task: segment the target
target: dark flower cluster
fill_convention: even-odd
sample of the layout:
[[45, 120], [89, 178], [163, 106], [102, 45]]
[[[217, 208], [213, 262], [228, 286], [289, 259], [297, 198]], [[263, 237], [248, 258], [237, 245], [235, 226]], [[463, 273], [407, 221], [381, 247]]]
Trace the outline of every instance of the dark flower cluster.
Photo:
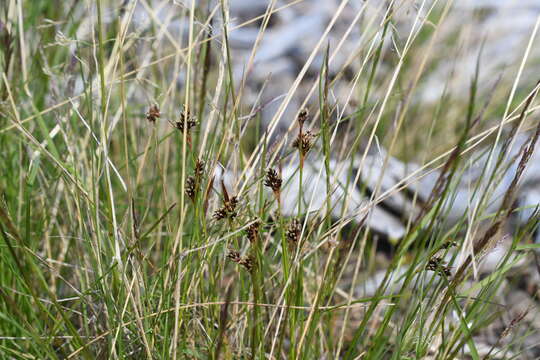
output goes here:
[[229, 250], [227, 257], [228, 258], [232, 261], [246, 268], [246, 270], [251, 271], [253, 270], [255, 262], [253, 258], [250, 256], [245, 257], [241, 257], [240, 253], [238, 251], [234, 250]]
[[223, 219], [227, 217], [231, 219], [235, 218], [237, 215], [236, 208], [238, 204], [238, 197], [234, 196], [229, 199], [225, 199], [222, 207], [214, 212], [214, 216], [213, 214], [214, 219], [219, 220]]
[[300, 222], [296, 219], [293, 219], [290, 223], [287, 229], [286, 233], [286, 237], [290, 245], [296, 245], [298, 242], [300, 238], [301, 232], [301, 226]]
[[441, 257], [435, 256], [430, 259], [425, 269], [429, 271], [432, 271], [441, 273], [448, 277], [451, 276], [451, 272], [450, 267], [447, 266]]
[[196, 195], [200, 189], [202, 182], [204, 174], [204, 163], [201, 159], [197, 159], [195, 164], [194, 175], [190, 176], [186, 179], [185, 193], [194, 203], [195, 201]]
[[260, 223], [257, 221], [249, 226], [246, 231], [247, 233], [247, 237], [250, 242], [250, 243], [254, 243], [258, 238]]
[[264, 183], [264, 185], [272, 189], [272, 190], [275, 194], [279, 194], [282, 184], [282, 179], [278, 174], [276, 170], [270, 168], [270, 169], [267, 170], [266, 177]]
[[146, 114], [146, 118], [149, 122], [154, 123], [155, 123], [157, 119], [161, 117], [160, 111], [157, 105], [156, 106], [155, 104], [151, 106]]
[[179, 120], [174, 123], [174, 126], [183, 133], [187, 128], [187, 132], [189, 133], [191, 129], [197, 125], [198, 124], [196, 119], [191, 114], [188, 110], [183, 110], [180, 115], [180, 116]]
[[313, 143], [314, 135], [309, 131], [308, 131], [304, 133], [299, 133], [297, 137], [294, 141], [292, 146], [297, 149], [302, 157], [305, 157], [307, 154], [311, 149], [313, 145]]

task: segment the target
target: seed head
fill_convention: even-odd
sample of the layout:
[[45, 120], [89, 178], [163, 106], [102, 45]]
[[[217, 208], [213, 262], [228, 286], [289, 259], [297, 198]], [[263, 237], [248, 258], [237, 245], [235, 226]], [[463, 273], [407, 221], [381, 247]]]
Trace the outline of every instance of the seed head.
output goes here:
[[205, 164], [203, 160], [197, 159], [196, 162], [194, 172], [195, 177], [200, 180], [203, 177], [204, 173]]
[[225, 209], [223, 208], [219, 208], [221, 209], [216, 210], [213, 215], [213, 218], [218, 221], [227, 217], [227, 214]]
[[301, 128], [305, 122], [306, 121], [307, 121], [309, 117], [309, 113], [307, 108], [303, 108], [299, 113], [297, 117], [297, 120], [300, 126]]
[[180, 115], [180, 116], [179, 120], [174, 123], [174, 126], [183, 133], [186, 129], [187, 129], [188, 134], [189, 133], [191, 129], [197, 125], [197, 122], [195, 118], [191, 115], [189, 111], [183, 110]]
[[185, 189], [186, 193], [191, 199], [193, 201], [195, 201], [195, 195], [200, 189], [204, 173], [204, 162], [199, 159], [197, 159], [195, 164], [194, 175], [190, 176], [186, 179], [186, 185]]
[[223, 208], [231, 219], [236, 217], [237, 216], [236, 207], [238, 203], [238, 197], [236, 196], [234, 196], [228, 200], [229, 201], [225, 200]]
[[242, 257], [238, 251], [231, 249], [230, 249], [227, 255], [227, 258], [236, 263], [245, 267], [248, 271], [252, 271], [254, 267], [255, 263], [255, 259], [252, 256]]
[[280, 191], [282, 184], [282, 179], [274, 169], [271, 168], [267, 170], [266, 177], [264, 184], [266, 186], [272, 189], [274, 193], [278, 194]]
[[298, 149], [299, 152], [302, 157], [305, 157], [312, 147], [313, 145], [313, 141], [314, 135], [309, 131], [308, 131], [304, 133], [299, 133], [297, 137], [294, 141], [293, 143], [293, 147]]
[[293, 219], [289, 225], [286, 232], [286, 236], [289, 243], [293, 245], [297, 243], [299, 241], [301, 233], [301, 226], [300, 222], [296, 219]]
[[146, 114], [146, 119], [152, 123], [155, 123], [157, 118], [160, 118], [160, 111], [157, 105], [155, 104], [151, 106]]
[[430, 259], [425, 269], [429, 271], [432, 271], [441, 273], [448, 277], [452, 275], [451, 274], [450, 267], [447, 266], [441, 257], [439, 257], [435, 256]]
[[254, 243], [257, 240], [259, 232], [260, 222], [258, 221], [256, 221], [248, 227], [246, 231], [247, 233], [248, 241], [249, 239], [250, 243]]
[[195, 197], [198, 190], [198, 184], [196, 178], [193, 176], [189, 176], [186, 180], [185, 192], [188, 197], [193, 201], [195, 201]]
[[224, 202], [224, 206], [229, 214], [235, 213], [235, 210], [239, 200], [237, 196], [234, 196], [229, 199], [229, 200]]
[[235, 250], [230, 249], [227, 255], [227, 259], [228, 258], [232, 261], [238, 263], [241, 261], [241, 257], [239, 252]]
[[237, 196], [233, 196], [233, 197], [229, 199], [225, 199], [222, 207], [214, 212], [214, 216], [213, 214], [214, 219], [219, 220], [229, 217], [231, 219], [235, 218], [237, 216], [236, 207], [239, 201]]
[[238, 263], [243, 266], [250, 272], [253, 270], [255, 263], [255, 261], [253, 257], [252, 256], [248, 256], [241, 259]]

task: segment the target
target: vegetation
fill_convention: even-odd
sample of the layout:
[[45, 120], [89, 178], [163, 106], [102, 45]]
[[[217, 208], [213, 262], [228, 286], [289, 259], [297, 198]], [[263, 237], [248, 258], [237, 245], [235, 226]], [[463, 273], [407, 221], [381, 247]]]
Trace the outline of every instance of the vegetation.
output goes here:
[[[525, 339], [538, 335], [535, 328], [517, 331], [527, 313], [520, 313], [495, 331], [493, 325], [507, 310], [498, 299], [522, 280], [511, 271], [516, 263], [534, 261], [531, 239], [537, 216], [511, 234], [511, 246], [491, 273], [481, 279], [475, 276], [477, 260], [499, 242], [515, 209], [513, 204], [522, 173], [517, 171], [499, 209], [487, 212], [487, 198], [455, 224], [448, 223], [446, 212], [454, 197], [468, 154], [486, 144], [493, 167], [485, 167], [484, 184], [478, 191], [489, 194], [500, 180], [506, 160], [490, 150], [510, 144], [515, 135], [529, 129], [530, 138], [516, 162], [524, 169], [538, 139], [540, 126], [528, 116], [536, 110], [538, 87], [520, 87], [521, 70], [489, 86], [479, 82], [480, 60], [465, 97], [453, 97], [446, 91], [435, 103], [414, 99], [423, 80], [443, 58], [432, 49], [445, 41], [448, 55], [457, 50], [456, 35], [438, 32], [451, 11], [450, 2], [437, 2], [417, 16], [409, 33], [397, 34], [393, 0], [369, 26], [356, 51], [337, 73], [328, 70], [339, 47], [322, 37], [311, 53], [322, 59], [318, 78], [306, 79], [302, 70], [270, 123], [264, 123], [260, 113], [265, 104], [247, 105], [249, 71], [239, 81], [232, 70], [237, 56], [228, 41], [232, 31], [258, 22], [261, 37], [275, 15], [304, 1], [298, 0], [282, 6], [271, 2], [266, 12], [246, 23], [225, 27], [220, 19], [230, 19], [227, 1], [187, 1], [183, 4], [166, 4], [176, 10], [170, 19], [159, 18], [153, 10], [165, 5], [144, 1], [7, 1], [0, 5], [0, 357], [8, 359], [308, 359], [509, 358], [526, 352]], [[370, 202], [354, 216], [332, 214], [343, 205], [333, 202], [332, 159], [353, 161], [380, 142], [395, 157], [422, 163], [421, 169], [439, 169], [441, 174], [433, 191], [417, 216], [402, 215], [408, 231], [402, 239], [383, 239], [365, 224], [367, 213], [413, 181], [405, 177], [388, 192], [381, 191], [382, 177], [369, 194], [353, 169], [343, 190], [345, 202], [351, 189], [362, 188]], [[301, 180], [310, 160], [323, 163], [318, 179], [328, 191], [319, 212], [308, 212], [309, 204], [297, 200], [294, 216], [281, 211], [291, 179], [283, 177], [284, 164], [292, 164]], [[290, 129], [277, 137], [275, 128], [291, 97], [300, 96], [299, 83], [312, 90], [293, 118], [281, 119]], [[353, 68], [347, 111], [339, 106], [334, 91]], [[372, 295], [361, 296], [359, 290], [379, 268], [387, 271]], [[497, 333], [497, 342], [482, 350], [475, 339], [489, 331]], [[141, 28], [132, 25], [135, 13], [142, 12], [150, 25]], [[179, 34], [171, 33], [174, 20], [184, 20]], [[523, 48], [523, 68], [534, 36]], [[392, 248], [381, 261], [380, 243]], [[328, 23], [340, 21], [342, 13], [337, 11]], [[244, 68], [254, 65], [255, 50]], [[302, 194], [304, 181], [294, 190]]]

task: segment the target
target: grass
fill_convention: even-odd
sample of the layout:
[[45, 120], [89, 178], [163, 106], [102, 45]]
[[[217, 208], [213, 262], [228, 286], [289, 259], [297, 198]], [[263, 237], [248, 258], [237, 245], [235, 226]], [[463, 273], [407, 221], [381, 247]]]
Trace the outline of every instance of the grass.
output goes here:
[[[7, 359], [281, 359], [393, 359], [514, 358], [528, 354], [525, 339], [539, 336], [536, 328], [517, 332], [526, 314], [510, 318], [486, 352], [479, 338], [492, 333], [498, 318], [509, 311], [500, 298], [518, 282], [511, 272], [520, 259], [528, 260], [537, 245], [529, 242], [537, 217], [511, 235], [511, 248], [488, 277], [475, 277], [477, 258], [497, 245], [512, 214], [521, 174], [518, 170], [501, 204], [493, 213], [486, 204], [509, 160], [494, 151], [496, 142], [506, 147], [516, 134], [531, 129], [528, 145], [516, 160], [521, 170], [527, 164], [538, 135], [537, 121], [532, 121], [538, 88], [521, 80], [538, 28], [533, 28], [518, 69], [509, 69], [496, 86], [485, 86], [478, 78], [482, 68], [480, 59], [466, 98], [445, 90], [436, 103], [417, 100], [423, 81], [444, 59], [436, 52], [446, 43], [446, 55], [459, 50], [459, 35], [443, 26], [453, 14], [452, 2], [421, 3], [426, 16], [416, 15], [406, 34], [396, 17], [405, 2], [366, 3], [350, 25], [345, 40], [359, 25], [364, 29], [356, 47], [336, 73], [331, 65], [343, 51], [340, 43], [329, 43], [328, 35], [343, 18], [347, 1], [341, 2], [269, 124], [263, 123], [260, 100], [250, 104], [249, 70], [238, 79], [234, 71], [240, 55], [230, 46], [230, 32], [261, 22], [259, 34], [244, 69], [256, 67], [255, 54], [274, 16], [304, 3], [300, 0], [284, 5], [271, 1], [265, 14], [235, 26], [223, 27], [231, 17], [226, 1], [188, 1], [182, 5], [157, 2], [74, 2], [8, 1], [0, 7], [0, 154], [0, 355]], [[439, 169], [441, 175], [419, 214], [401, 214], [408, 230], [402, 239], [390, 240], [391, 254], [382, 260], [377, 244], [387, 242], [367, 226], [371, 210], [411, 183], [425, 169]], [[358, 170], [366, 160], [367, 150], [381, 143], [392, 156], [421, 163], [420, 170], [385, 189], [382, 175], [368, 192]], [[476, 190], [481, 200], [455, 223], [447, 219], [468, 155], [487, 143], [488, 161]], [[320, 182], [325, 190], [323, 206], [312, 212], [313, 197], [304, 202], [306, 187]], [[298, 186], [294, 213], [284, 210], [285, 186]], [[352, 215], [347, 209], [357, 188], [370, 200]], [[386, 270], [373, 295], [359, 295], [377, 270]], [[350, 165], [345, 184], [335, 180], [335, 159]], [[281, 119], [293, 97], [300, 100], [296, 118]], [[305, 76], [316, 57], [323, 59], [316, 80]], [[305, 177], [310, 161], [321, 162], [317, 177]], [[132, 26], [135, 12], [143, 12], [148, 26]], [[294, 166], [295, 180], [281, 177], [286, 166]], [[276, 136], [280, 118], [290, 129]], [[376, 9], [378, 16], [362, 19], [369, 9]], [[340, 85], [347, 84], [345, 91], [336, 99]], [[159, 15], [160, 6], [175, 9]], [[384, 159], [383, 175], [391, 159]], [[217, 176], [225, 168], [229, 177]]]

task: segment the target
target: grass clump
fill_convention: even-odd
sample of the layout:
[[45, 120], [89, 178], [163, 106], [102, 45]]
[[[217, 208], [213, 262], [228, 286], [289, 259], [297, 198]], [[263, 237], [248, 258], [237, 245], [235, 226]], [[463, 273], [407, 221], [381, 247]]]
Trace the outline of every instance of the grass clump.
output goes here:
[[[271, 19], [305, 3], [301, 0], [279, 5], [271, 1], [265, 11], [237, 25], [227, 1], [149, 2], [88, 2], [8, 1], [0, 7], [0, 153], [0, 357], [8, 359], [207, 359], [315, 359], [496, 358], [502, 354], [534, 357], [526, 342], [538, 337], [537, 329], [519, 330], [536, 313], [536, 294], [528, 288], [532, 304], [501, 325], [496, 319], [510, 312], [507, 294], [525, 287], [511, 269], [532, 267], [536, 245], [530, 241], [538, 223], [538, 213], [513, 232], [507, 232], [525, 171], [533, 156], [540, 128], [531, 118], [536, 109], [537, 86], [516, 95], [521, 73], [485, 90], [477, 76], [472, 78], [466, 100], [445, 90], [436, 102], [416, 99], [427, 77], [441, 61], [435, 49], [444, 45], [449, 54], [456, 50], [456, 30], [448, 32], [443, 25], [453, 15], [451, 4], [435, 1], [422, 5], [410, 27], [399, 24], [400, 5], [393, 1], [385, 5], [366, 2], [343, 36], [350, 50], [329, 39], [346, 17], [341, 6], [327, 20], [328, 31], [316, 41], [285, 93], [266, 103], [260, 100], [271, 77], [252, 87], [250, 73], [258, 67], [257, 47], [276, 24]], [[468, 163], [465, 156], [491, 140], [479, 184], [472, 184], [475, 203], [456, 219], [450, 219]], [[512, 163], [518, 165], [495, 210], [489, 201], [506, 174], [511, 143], [528, 130], [527, 140]], [[258, 33], [239, 79], [240, 51], [231, 45], [232, 33], [255, 25]], [[387, 239], [373, 225], [382, 212], [398, 219], [405, 232], [401, 239]], [[488, 274], [477, 276], [478, 261], [504, 241], [508, 248]], [[388, 149], [374, 182], [368, 184], [363, 166], [373, 150]], [[418, 161], [418, 169], [397, 180], [390, 167], [394, 158]], [[414, 184], [430, 170], [440, 172], [428, 197], [422, 198]], [[364, 13], [374, 9], [376, 15], [362, 23], [363, 35], [350, 40]], [[392, 198], [405, 193], [411, 208], [395, 208]], [[320, 59], [319, 70], [313, 77], [314, 59]], [[294, 102], [294, 116], [283, 116]], [[268, 118], [267, 108], [279, 103]], [[449, 135], [448, 124], [459, 130]]]

